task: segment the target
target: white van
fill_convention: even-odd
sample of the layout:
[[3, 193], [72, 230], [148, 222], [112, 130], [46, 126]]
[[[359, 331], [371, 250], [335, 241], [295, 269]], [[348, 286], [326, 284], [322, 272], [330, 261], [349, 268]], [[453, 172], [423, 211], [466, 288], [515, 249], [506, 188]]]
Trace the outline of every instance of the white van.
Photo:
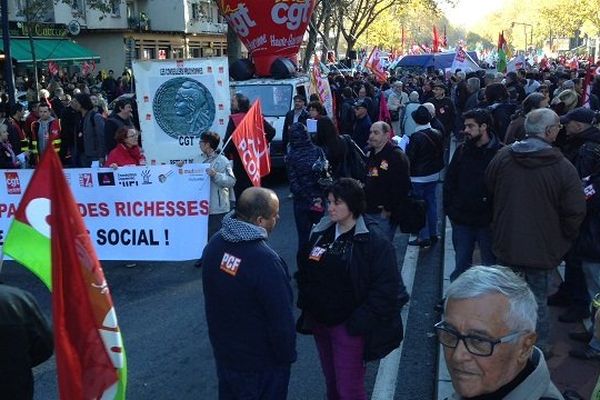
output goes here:
[[232, 96], [237, 93], [241, 93], [249, 98], [251, 104], [258, 98], [260, 98], [263, 115], [266, 120], [275, 128], [276, 134], [270, 146], [271, 161], [272, 167], [279, 168], [284, 166], [284, 161], [285, 149], [283, 148], [282, 135], [286, 113], [293, 109], [293, 97], [298, 94], [303, 96], [308, 101], [311, 92], [310, 88], [311, 84], [310, 79], [306, 74], [301, 76], [285, 79], [274, 79], [270, 78], [258, 79], [253, 79], [242, 81], [230, 81], [230, 88]]

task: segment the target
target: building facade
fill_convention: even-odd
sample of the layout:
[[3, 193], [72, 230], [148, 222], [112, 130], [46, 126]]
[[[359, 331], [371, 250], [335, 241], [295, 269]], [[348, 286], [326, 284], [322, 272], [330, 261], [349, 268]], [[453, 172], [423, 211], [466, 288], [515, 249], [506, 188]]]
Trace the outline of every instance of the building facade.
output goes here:
[[[173, 59], [219, 56], [226, 54], [226, 39], [227, 25], [218, 12], [216, 4], [210, 0], [111, 0], [110, 12], [104, 13], [89, 7], [84, 0], [61, 0], [56, 4], [52, 1], [46, 1], [47, 9], [36, 18], [41, 22], [67, 25], [70, 32], [69, 38], [99, 57], [97, 68], [107, 70], [111, 69], [118, 73], [131, 66], [132, 60]], [[9, 0], [9, 20], [14, 21], [25, 21], [23, 13], [26, 0]]]

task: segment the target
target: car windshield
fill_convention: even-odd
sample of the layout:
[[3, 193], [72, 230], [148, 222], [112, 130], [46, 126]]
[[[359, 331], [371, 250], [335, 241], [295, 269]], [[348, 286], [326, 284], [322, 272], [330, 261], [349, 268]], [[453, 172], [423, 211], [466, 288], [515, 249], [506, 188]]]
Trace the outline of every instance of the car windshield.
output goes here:
[[284, 84], [280, 85], [237, 85], [231, 90], [233, 91], [232, 95], [239, 92], [249, 98], [251, 104], [253, 104], [256, 99], [259, 98], [261, 102], [261, 108], [264, 116], [273, 117], [283, 117], [290, 110], [292, 100], [293, 86]]

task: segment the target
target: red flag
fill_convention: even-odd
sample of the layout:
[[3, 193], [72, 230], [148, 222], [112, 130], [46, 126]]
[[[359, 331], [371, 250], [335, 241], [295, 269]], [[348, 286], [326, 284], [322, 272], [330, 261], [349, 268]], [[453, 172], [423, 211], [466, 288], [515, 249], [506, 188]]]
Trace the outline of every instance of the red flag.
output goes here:
[[385, 82], [387, 79], [381, 60], [381, 52], [376, 46], [371, 52], [366, 62], [365, 67], [371, 71], [376, 77], [379, 82]]
[[[379, 112], [378, 121], [383, 121], [387, 123], [392, 127], [392, 123], [390, 111], [389, 111], [387, 102], [384, 94], [381, 91], [380, 96]], [[389, 135], [391, 140], [394, 135], [393, 128], [392, 128]]]
[[270, 162], [269, 147], [265, 135], [263, 123], [263, 117], [259, 98], [258, 98], [233, 132], [232, 139], [237, 149], [243, 165], [250, 179], [254, 186], [261, 186], [261, 178], [269, 174], [271, 169]]
[[499, 35], [498, 41], [498, 45], [497, 47], [498, 51], [503, 50], [507, 43], [503, 35], [503, 30]]
[[446, 26], [444, 26], [443, 37], [442, 43], [442, 47], [446, 48], [448, 47], [447, 34], [446, 30]]
[[117, 389], [118, 377], [115, 367], [119, 362], [123, 363], [122, 344], [107, 284], [76, 203], [64, 175], [60, 160], [52, 147], [48, 146], [41, 159], [15, 215], [17, 221], [26, 221], [34, 229], [50, 239], [52, 267], [52, 311], [59, 393], [61, 399], [97, 399], [108, 393], [114, 394]]
[[59, 73], [59, 66], [54, 62], [53, 61], [49, 61], [48, 64], [48, 72], [53, 76]]
[[434, 25], [433, 27], [433, 35], [432, 52], [435, 53], [439, 52], [440, 43], [440, 39], [438, 34], [437, 29]]
[[583, 107], [590, 108], [590, 97], [592, 85], [595, 78], [600, 72], [600, 68], [593, 64], [593, 60], [590, 56], [586, 73], [584, 80], [582, 89], [583, 95], [581, 99], [581, 106]]

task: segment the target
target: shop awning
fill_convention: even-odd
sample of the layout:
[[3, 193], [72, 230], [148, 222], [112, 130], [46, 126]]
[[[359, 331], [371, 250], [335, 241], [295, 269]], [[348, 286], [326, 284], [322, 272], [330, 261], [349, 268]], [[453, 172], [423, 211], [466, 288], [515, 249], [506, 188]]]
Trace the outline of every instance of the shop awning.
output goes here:
[[[55, 61], [74, 61], [99, 60], [99, 57], [90, 50], [75, 43], [67, 39], [33, 39], [36, 56], [36, 61], [40, 62]], [[10, 43], [11, 57], [19, 63], [32, 63], [32, 58], [29, 39], [11, 39]], [[0, 50], [4, 50], [3, 44], [0, 40]]]

